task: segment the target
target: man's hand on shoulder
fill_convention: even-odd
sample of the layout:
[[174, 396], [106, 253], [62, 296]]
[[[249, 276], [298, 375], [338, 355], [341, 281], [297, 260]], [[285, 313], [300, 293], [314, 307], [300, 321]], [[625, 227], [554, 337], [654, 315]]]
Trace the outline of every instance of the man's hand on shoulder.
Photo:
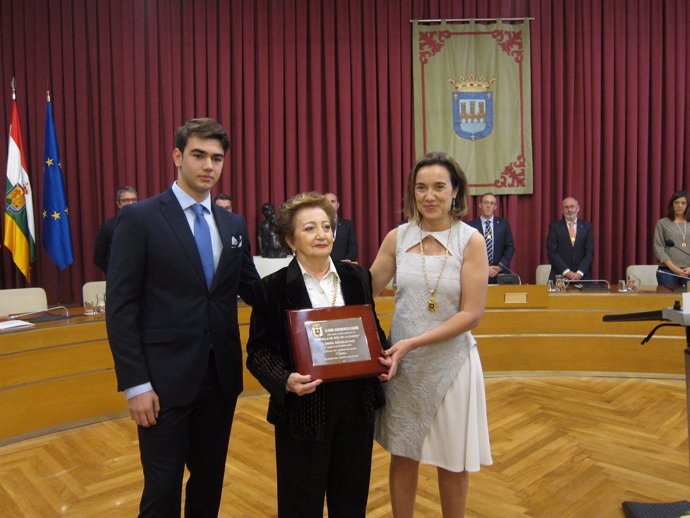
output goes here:
[[133, 397], [128, 400], [128, 405], [130, 417], [139, 425], [145, 427], [156, 425], [160, 407], [159, 399], [155, 391], [151, 390]]

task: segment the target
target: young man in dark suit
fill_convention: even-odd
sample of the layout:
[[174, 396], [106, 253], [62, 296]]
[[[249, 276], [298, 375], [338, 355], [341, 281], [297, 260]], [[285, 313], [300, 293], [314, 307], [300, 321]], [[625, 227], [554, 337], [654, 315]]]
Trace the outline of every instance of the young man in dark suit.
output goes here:
[[138, 426], [141, 457], [144, 474], [144, 488], [140, 505], [140, 517], [176, 518], [180, 516], [182, 482], [185, 465], [191, 474], [186, 486], [185, 518], [218, 516], [229, 437], [236, 400], [242, 389], [242, 352], [237, 319], [237, 295], [251, 304], [254, 283], [259, 277], [254, 266], [244, 219], [212, 204], [209, 192], [220, 176], [229, 141], [223, 126], [211, 119], [192, 119], [176, 130], [173, 157], [178, 176], [170, 189], [152, 198], [121, 210], [113, 241], [108, 275], [106, 318], [109, 341], [114, 358], [119, 390], [125, 391], [131, 416]]
[[[337, 216], [336, 227], [334, 234], [334, 241], [331, 256], [334, 261], [344, 261], [357, 262], [358, 249], [358, 245], [354, 226], [352, 221]], [[337, 215], [340, 206], [338, 198], [335, 193], [329, 192], [324, 195], [334, 208]]]
[[571, 197], [566, 197], [562, 203], [563, 219], [552, 222], [549, 226], [547, 238], [547, 251], [549, 260], [551, 264], [550, 279], [554, 279], [556, 275], [562, 275], [570, 281], [590, 278], [590, 271], [594, 255], [594, 247], [592, 225], [588, 222], [577, 218], [580, 209], [578, 201]]
[[480, 216], [467, 223], [478, 230], [484, 237], [487, 244], [487, 253], [489, 260], [489, 284], [497, 284], [497, 275], [507, 270], [515, 251], [514, 241], [510, 225], [507, 220], [494, 215], [497, 207], [497, 198], [491, 193], [484, 193], [480, 199]]

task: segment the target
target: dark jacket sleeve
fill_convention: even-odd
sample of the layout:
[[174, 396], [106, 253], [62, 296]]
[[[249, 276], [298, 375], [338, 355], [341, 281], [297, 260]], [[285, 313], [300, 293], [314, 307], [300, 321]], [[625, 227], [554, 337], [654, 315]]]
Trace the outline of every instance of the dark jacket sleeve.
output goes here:
[[349, 224], [350, 227], [348, 235], [348, 244], [346, 253], [345, 258], [352, 261], [357, 261], [358, 255], [358, 244], [354, 224], [350, 219]]
[[251, 250], [250, 242], [245, 221], [242, 219], [243, 229], [243, 236], [242, 253], [243, 257], [241, 274], [239, 278], [240, 282], [238, 288], [238, 293], [244, 302], [253, 307], [255, 294], [254, 286], [259, 281], [260, 277], [256, 269]]
[[285, 402], [287, 380], [293, 368], [289, 359], [287, 322], [284, 313], [284, 306], [278, 299], [274, 290], [284, 291], [284, 272], [280, 271], [257, 282], [254, 287], [253, 305], [250, 323], [250, 332], [247, 347], [247, 368], [276, 401], [281, 404]]
[[586, 233], [586, 238], [584, 246], [583, 256], [578, 265], [577, 270], [582, 271], [585, 277], [590, 276], [590, 272], [594, 256], [594, 244], [592, 226], [588, 221], [584, 226]]
[[550, 223], [547, 238], [547, 252], [549, 261], [552, 267], [552, 275], [561, 275], [568, 267], [566, 261], [562, 258], [558, 251], [559, 245], [559, 240], [557, 227], [558, 221]]
[[509, 267], [511, 261], [515, 251], [515, 246], [511, 228], [507, 220], [504, 219], [505, 227], [504, 241], [504, 245], [503, 254], [499, 262], [501, 264]]
[[103, 223], [99, 228], [95, 237], [94, 257], [93, 258], [94, 264], [102, 271], [107, 274], [114, 224], [116, 220], [114, 218]]
[[139, 315], [142, 286], [142, 281], [145, 276], [145, 230], [139, 222], [133, 209], [134, 204], [123, 208], [113, 239], [112, 255], [110, 263], [111, 274], [108, 278], [106, 289], [107, 302], [106, 309], [106, 321], [109, 341], [113, 355], [119, 391], [151, 381], [147, 363], [143, 350], [139, 322]]

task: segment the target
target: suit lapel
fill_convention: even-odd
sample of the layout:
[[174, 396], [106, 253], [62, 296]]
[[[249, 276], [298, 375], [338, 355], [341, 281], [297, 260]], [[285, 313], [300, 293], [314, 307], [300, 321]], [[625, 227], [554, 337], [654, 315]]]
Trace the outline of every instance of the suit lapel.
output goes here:
[[206, 282], [200, 257], [196, 243], [185, 214], [177, 200], [172, 190], [168, 190], [161, 199], [161, 209], [164, 217], [170, 226], [173, 233], [179, 241], [182, 249], [190, 262], [198, 277], [200, 282], [206, 287]]
[[286, 276], [286, 291], [285, 295], [287, 308], [294, 309], [311, 308], [312, 306], [297, 259], [294, 258], [288, 265]]
[[341, 280], [341, 287], [343, 294], [343, 298], [346, 304], [361, 304], [365, 299], [361, 284], [358, 282], [354, 282], [352, 277], [340, 270], [337, 270]]
[[229, 218], [225, 217], [221, 217], [220, 211], [225, 210], [219, 208], [212, 202], [212, 211], [220, 236], [223, 248], [220, 257], [212, 285], [210, 290], [213, 290], [218, 282], [219, 272], [228, 271], [224, 266], [228, 259], [230, 251], [232, 247], [233, 227]]
[[336, 228], [336, 232], [334, 237], [334, 241], [338, 239], [338, 238], [341, 234], [342, 226], [343, 225], [342, 222], [341, 218], [339, 218], [337, 219]]
[[503, 238], [502, 223], [500, 218], [494, 216], [493, 227], [494, 231], [493, 235], [494, 263], [499, 264], [501, 257], [496, 253], [503, 249], [502, 240]]

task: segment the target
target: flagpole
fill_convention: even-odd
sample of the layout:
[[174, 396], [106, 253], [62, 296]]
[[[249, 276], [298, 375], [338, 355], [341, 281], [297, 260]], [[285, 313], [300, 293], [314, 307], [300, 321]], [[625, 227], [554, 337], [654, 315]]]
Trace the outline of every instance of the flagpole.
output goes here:
[[[61, 304], [60, 299], [61, 290], [60, 287], [61, 286], [60, 279], [60, 268], [55, 263], [54, 266], [56, 273], [56, 281], [57, 305]], [[48, 88], [46, 91], [46, 96], [47, 104], [51, 102], [50, 90]]]
[[[15, 288], [19, 288], [19, 270], [14, 261], [11, 261], [11, 265], [14, 273], [15, 282], [14, 284]], [[16, 80], [13, 75], [11, 83], [12, 101], [16, 101]]]
[[[60, 283], [61, 278], [60, 274], [61, 270], [56, 263], [54, 266], [57, 274], [56, 279], [57, 305], [61, 304], [60, 299], [61, 289], [61, 281]], [[46, 93], [47, 104], [51, 102], [51, 97], [49, 88], [48, 90], [47, 88]]]
[[[15, 279], [14, 286], [17, 288], [30, 286], [30, 282], [27, 282], [26, 277], [24, 278], [24, 282], [20, 284], [20, 274], [25, 275], [21, 271], [18, 265], [14, 260], [14, 250], [11, 250], [13, 258], [10, 264], [13, 270]], [[16, 79], [13, 75], [11, 82], [11, 90], [13, 110], [15, 110], [16, 106]], [[4, 230], [7, 232], [7, 229]]]

